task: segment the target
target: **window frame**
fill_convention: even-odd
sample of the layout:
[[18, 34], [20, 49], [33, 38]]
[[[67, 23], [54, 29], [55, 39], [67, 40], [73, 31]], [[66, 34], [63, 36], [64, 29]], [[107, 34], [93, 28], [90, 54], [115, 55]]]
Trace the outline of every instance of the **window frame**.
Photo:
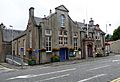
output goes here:
[[46, 29], [45, 31], [45, 35], [52, 35], [52, 30], [50, 29]]
[[52, 37], [51, 36], [47, 36], [46, 35], [45, 40], [46, 52], [52, 52]]
[[60, 16], [60, 25], [61, 27], [65, 27], [65, 16], [66, 15], [62, 14]]
[[78, 38], [73, 38], [73, 41], [74, 49], [76, 52], [78, 48], [77, 44], [78, 46]]

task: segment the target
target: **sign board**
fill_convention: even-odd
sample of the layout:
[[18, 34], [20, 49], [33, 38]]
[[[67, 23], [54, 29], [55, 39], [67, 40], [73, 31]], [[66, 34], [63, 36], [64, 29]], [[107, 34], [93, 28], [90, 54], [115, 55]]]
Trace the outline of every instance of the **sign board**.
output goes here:
[[24, 48], [20, 48], [20, 51], [23, 52], [24, 52]]

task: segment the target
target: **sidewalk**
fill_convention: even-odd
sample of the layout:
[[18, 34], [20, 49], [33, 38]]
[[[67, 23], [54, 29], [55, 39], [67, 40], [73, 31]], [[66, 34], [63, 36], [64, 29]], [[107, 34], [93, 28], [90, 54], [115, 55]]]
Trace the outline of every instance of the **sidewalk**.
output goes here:
[[[106, 58], [106, 57], [110, 57], [108, 56], [104, 57], [100, 57], [92, 58], [85, 59], [75, 60], [70, 60], [62, 62], [57, 62], [45, 64], [38, 65], [28, 66], [23, 66], [23, 69], [30, 69], [36, 67], [34, 68], [39, 67], [45, 67], [50, 66], [54, 67], [55, 66], [66, 65], [75, 64], [79, 63], [86, 62], [94, 61]], [[0, 65], [1, 65], [8, 68], [12, 69], [16, 69], [21, 70], [22, 69], [21, 66], [12, 65], [7, 63], [0, 63]], [[113, 56], [115, 54], [110, 54], [110, 56]]]

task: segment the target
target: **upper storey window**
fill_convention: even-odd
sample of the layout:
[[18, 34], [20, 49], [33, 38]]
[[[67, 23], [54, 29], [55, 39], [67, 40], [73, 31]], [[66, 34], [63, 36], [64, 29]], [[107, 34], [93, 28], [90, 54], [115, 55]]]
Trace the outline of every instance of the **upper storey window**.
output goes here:
[[45, 31], [45, 35], [52, 35], [52, 31], [50, 29], [46, 29]]
[[60, 20], [61, 27], [64, 27], [65, 25], [65, 16], [62, 14], [61, 13]]

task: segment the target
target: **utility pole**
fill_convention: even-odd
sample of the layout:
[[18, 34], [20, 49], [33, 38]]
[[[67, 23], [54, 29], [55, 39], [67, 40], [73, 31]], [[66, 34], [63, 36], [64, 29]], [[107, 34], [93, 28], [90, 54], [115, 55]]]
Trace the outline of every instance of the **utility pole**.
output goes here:
[[[107, 54], [106, 52], [107, 56], [109, 54], [108, 45], [108, 38], [110, 37], [106, 38], [106, 42], [107, 42], [106, 46], [106, 50]], [[110, 24], [106, 24], [106, 37], [107, 35], [107, 27], [112, 25]]]

